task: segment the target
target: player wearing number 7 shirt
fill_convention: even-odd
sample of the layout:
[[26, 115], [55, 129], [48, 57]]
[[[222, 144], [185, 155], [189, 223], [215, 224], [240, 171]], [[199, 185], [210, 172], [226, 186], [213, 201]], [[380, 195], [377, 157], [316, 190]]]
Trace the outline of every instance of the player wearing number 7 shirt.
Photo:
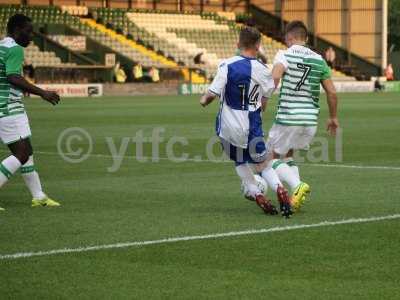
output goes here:
[[[320, 83], [326, 92], [330, 116], [327, 123], [327, 130], [334, 136], [339, 125], [337, 117], [337, 98], [335, 88], [331, 79], [331, 71], [324, 59], [317, 53], [306, 47], [307, 37], [307, 29], [302, 21], [293, 21], [287, 25], [285, 33], [285, 42], [288, 48], [277, 52], [274, 60], [272, 74], [276, 87], [282, 79], [278, 107], [274, 124], [270, 130], [267, 144], [269, 151], [272, 151], [273, 160], [269, 162], [282, 181], [288, 183], [292, 191], [292, 207], [294, 211], [298, 210], [305, 200], [310, 191], [309, 185], [300, 181], [299, 171], [293, 159], [293, 152], [300, 149], [307, 150], [317, 130], [319, 110]], [[282, 163], [289, 165], [296, 175], [296, 178], [286, 172], [287, 168], [281, 168]]]

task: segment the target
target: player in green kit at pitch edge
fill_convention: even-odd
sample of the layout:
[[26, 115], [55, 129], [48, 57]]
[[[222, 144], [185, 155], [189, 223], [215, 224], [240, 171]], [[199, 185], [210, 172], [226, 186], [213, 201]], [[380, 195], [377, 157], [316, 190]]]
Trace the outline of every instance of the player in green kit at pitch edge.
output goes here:
[[[280, 180], [287, 182], [292, 191], [292, 207], [295, 212], [301, 207], [310, 191], [310, 186], [300, 180], [299, 170], [293, 159], [293, 151], [298, 150], [308, 150], [311, 142], [317, 130], [319, 109], [320, 84], [326, 92], [330, 118], [327, 123], [327, 130], [334, 136], [339, 125], [337, 117], [337, 100], [336, 91], [331, 76], [331, 71], [322, 56], [310, 49], [306, 45], [308, 35], [306, 26], [300, 21], [292, 21], [287, 26], [285, 34], [285, 42], [288, 49], [278, 51], [273, 62], [272, 76], [277, 86], [282, 79], [279, 98], [279, 103], [274, 124], [269, 132], [268, 142], [268, 148], [274, 158], [270, 162], [271, 167], [275, 170]], [[287, 168], [280, 167], [286, 164], [295, 172], [286, 172]]]
[[[38, 95], [55, 106], [60, 100], [59, 95], [51, 91], [46, 91], [26, 81], [22, 76], [22, 70], [24, 59], [24, 48], [28, 46], [32, 39], [33, 33], [33, 29], [31, 19], [21, 14], [16, 14], [10, 18], [7, 24], [7, 35], [4, 39], [0, 41], [0, 140], [7, 145], [12, 154], [0, 162], [0, 189], [19, 168], [25, 183], [33, 196], [32, 207], [49, 206], [59, 206], [59, 203], [51, 199], [43, 192], [39, 176], [35, 169], [33, 158], [33, 150], [30, 140], [31, 132], [28, 118], [22, 102], [23, 92]], [[0, 211], [5, 211], [1, 207]]]

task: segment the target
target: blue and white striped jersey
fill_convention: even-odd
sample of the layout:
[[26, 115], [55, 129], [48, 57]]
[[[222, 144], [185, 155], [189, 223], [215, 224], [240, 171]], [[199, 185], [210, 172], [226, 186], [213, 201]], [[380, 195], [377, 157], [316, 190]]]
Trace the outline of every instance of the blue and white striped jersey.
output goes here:
[[220, 97], [220, 109], [218, 114], [216, 127], [217, 135], [235, 146], [242, 148], [247, 148], [249, 141], [249, 136], [253, 136], [255, 132], [262, 132], [261, 115], [262, 98], [269, 98], [272, 94], [275, 88], [270, 69], [265, 65], [256, 59], [242, 56], [235, 56], [222, 61], [218, 69], [216, 76], [209, 88], [210, 92], [215, 94]]

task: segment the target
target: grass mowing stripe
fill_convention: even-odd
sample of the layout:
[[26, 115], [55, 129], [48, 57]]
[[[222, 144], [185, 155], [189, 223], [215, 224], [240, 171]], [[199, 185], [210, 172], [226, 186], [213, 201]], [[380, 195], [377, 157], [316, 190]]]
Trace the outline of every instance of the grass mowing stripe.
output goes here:
[[[335, 164], [331, 164], [309, 163], [297, 162], [297, 164], [306, 166], [317, 167], [326, 167], [339, 168], [362, 169], [368, 169], [387, 170], [391, 170], [400, 171], [400, 167], [384, 166], [359, 165]], [[233, 163], [229, 159], [223, 160], [214, 160], [191, 158], [186, 158], [182, 161], [196, 162], [207, 163]], [[106, 154], [91, 154], [90, 157], [103, 158], [121, 158], [118, 154], [114, 156]], [[134, 159], [145, 159], [150, 161], [148, 162], [152, 162], [152, 157], [148, 156], [139, 157], [131, 155], [127, 155], [122, 157], [123, 158]], [[61, 155], [56, 152], [36, 151], [35, 150], [35, 154], [58, 156]], [[158, 161], [159, 160], [167, 161], [172, 159], [165, 157], [157, 157]], [[1, 150], [0, 148], [0, 153], [9, 153], [9, 151]]]
[[47, 256], [61, 254], [76, 253], [93, 251], [122, 248], [137, 247], [158, 244], [172, 243], [197, 240], [215, 239], [229, 237], [249, 235], [278, 232], [303, 229], [350, 224], [364, 223], [400, 219], [400, 214], [394, 214], [392, 215], [364, 218], [356, 218], [334, 221], [327, 221], [311, 224], [302, 224], [276, 227], [261, 229], [253, 229], [241, 231], [237, 231], [202, 235], [188, 236], [167, 238], [156, 240], [138, 241], [90, 246], [75, 248], [67, 248], [44, 251], [32, 252], [24, 252], [0, 255], [0, 260], [13, 260], [21, 258], [25, 258], [41, 256]]

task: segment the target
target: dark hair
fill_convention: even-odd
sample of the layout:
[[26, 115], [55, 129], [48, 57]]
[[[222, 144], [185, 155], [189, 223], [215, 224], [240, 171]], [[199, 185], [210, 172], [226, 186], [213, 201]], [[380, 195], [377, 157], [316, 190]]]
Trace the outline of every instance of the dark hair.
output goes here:
[[259, 31], [254, 27], [245, 26], [241, 28], [239, 36], [239, 48], [251, 48], [255, 46], [261, 39], [261, 35]]
[[16, 14], [9, 18], [7, 25], [7, 33], [10, 34], [14, 33], [16, 28], [20, 28], [24, 26], [28, 23], [32, 22], [31, 18], [28, 17], [22, 14]]
[[290, 22], [286, 27], [285, 34], [291, 33], [292, 34], [297, 38], [304, 40], [306, 40], [308, 35], [308, 31], [306, 26], [302, 21], [297, 20]]

